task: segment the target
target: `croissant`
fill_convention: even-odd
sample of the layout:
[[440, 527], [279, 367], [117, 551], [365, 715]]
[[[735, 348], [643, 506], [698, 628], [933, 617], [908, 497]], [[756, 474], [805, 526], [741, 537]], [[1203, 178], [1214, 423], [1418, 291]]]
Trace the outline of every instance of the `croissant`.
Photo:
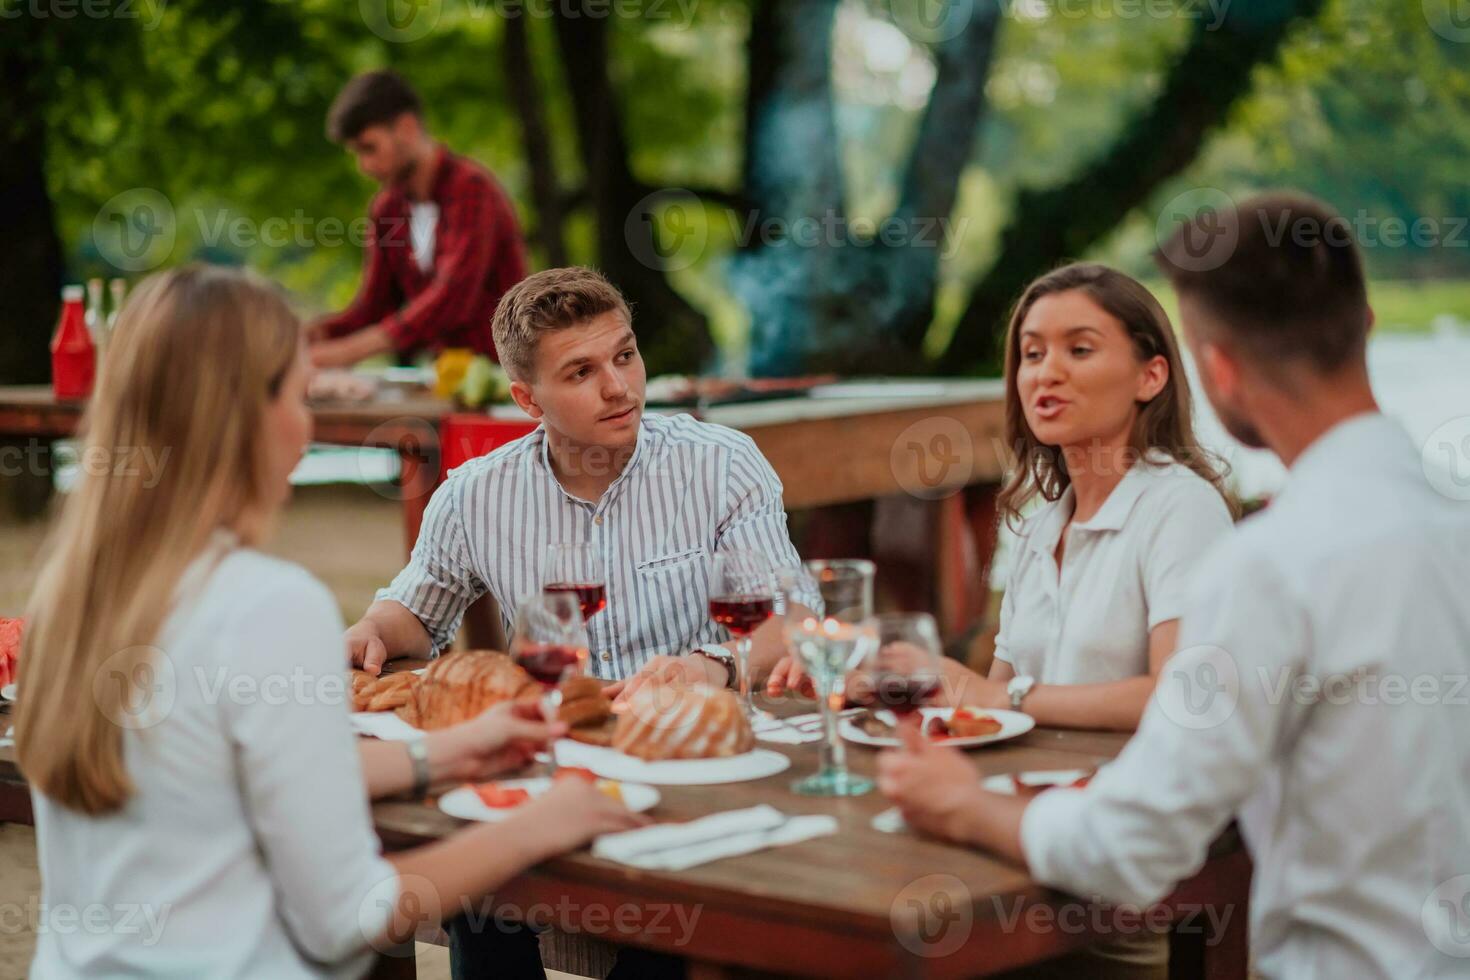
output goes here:
[[613, 715], [610, 700], [602, 694], [602, 685], [595, 679], [588, 677], [573, 677], [562, 682], [560, 686], [562, 701], [558, 711], [558, 719], [568, 726], [568, 737], [578, 741], [604, 746], [610, 745], [613, 732]]
[[359, 670], [353, 670], [350, 675], [350, 686], [353, 711], [382, 711], [393, 710], [407, 702], [419, 681], [419, 677], [411, 672], [397, 673], [376, 677]]
[[433, 730], [447, 727], [470, 719], [499, 702], [537, 696], [539, 688], [535, 681], [505, 654], [491, 651], [463, 651], [444, 656], [434, 661], [425, 671], [410, 700], [398, 709], [400, 717], [419, 728]]
[[650, 761], [728, 757], [749, 751], [754, 746], [754, 736], [734, 694], [705, 684], [688, 685], [651, 682], [643, 685], [628, 700], [627, 709], [619, 716], [613, 736], [612, 747], [629, 755]]

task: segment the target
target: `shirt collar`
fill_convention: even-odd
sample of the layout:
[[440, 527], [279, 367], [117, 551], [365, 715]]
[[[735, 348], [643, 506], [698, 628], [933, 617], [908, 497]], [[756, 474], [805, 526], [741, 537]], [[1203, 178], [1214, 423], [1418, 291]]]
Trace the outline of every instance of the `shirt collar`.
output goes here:
[[1074, 523], [1073, 527], [1091, 530], [1118, 530], [1122, 529], [1139, 499], [1153, 478], [1159, 474], [1159, 468], [1168, 462], [1167, 457], [1157, 453], [1150, 452], [1133, 464], [1113, 489], [1097, 512], [1090, 520]]
[[[1123, 528], [1137, 503], [1152, 479], [1159, 475], [1159, 468], [1169, 462], [1168, 456], [1151, 452], [1133, 464], [1110, 493], [1097, 513], [1087, 521], [1074, 522], [1071, 527], [1091, 531], [1117, 531]], [[1069, 484], [1060, 497], [1035, 516], [1037, 523], [1030, 536], [1031, 548], [1043, 554], [1054, 553], [1064, 527], [1075, 512], [1075, 489]]]
[[568, 493], [557, 478], [550, 458], [549, 439], [544, 424], [536, 430], [541, 442], [539, 453], [533, 454], [532, 459], [539, 458], [546, 475], [568, 499], [596, 506], [612, 500], [615, 493], [631, 475], [657, 453], [661, 440], [655, 428], [650, 425], [647, 415], [640, 418], [639, 433], [632, 456], [620, 474], [609, 486], [599, 501], [585, 501]]
[[1320, 435], [1300, 453], [1288, 471], [1283, 492], [1289, 487], [1311, 483], [1319, 478], [1338, 479], [1337, 472], [1340, 468], [1361, 466], [1364, 451], [1391, 442], [1394, 435], [1402, 439], [1403, 431], [1398, 424], [1378, 411], [1367, 411], [1342, 420]]
[[436, 203], [442, 203], [445, 197], [447, 184], [450, 179], [453, 166], [453, 158], [445, 146], [441, 143], [436, 149], [434, 160], [435, 174], [427, 200]]

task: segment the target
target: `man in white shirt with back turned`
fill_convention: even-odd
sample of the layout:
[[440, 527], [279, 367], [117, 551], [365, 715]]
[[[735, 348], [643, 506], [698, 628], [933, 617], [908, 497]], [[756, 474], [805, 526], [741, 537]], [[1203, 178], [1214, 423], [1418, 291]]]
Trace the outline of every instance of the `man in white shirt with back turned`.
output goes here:
[[1271, 448], [1290, 469], [1284, 487], [1264, 512], [1249, 519], [1202, 562], [1181, 622], [1179, 643], [1133, 741], [1084, 789], [1054, 789], [1028, 801], [984, 792], [958, 753], [914, 742], [882, 759], [880, 784], [915, 827], [1023, 861], [1038, 880], [1073, 893], [1138, 904], [1155, 902], [1203, 865], [1209, 843], [1236, 818], [1252, 855], [1251, 944], [1257, 969], [1270, 978], [1431, 978], [1470, 975], [1470, 601], [1470, 505], [1437, 492], [1418, 446], [1379, 410], [1367, 379], [1366, 338], [1372, 321], [1359, 254], [1346, 221], [1309, 197], [1282, 194], [1259, 197], [1187, 225], [1160, 251], [1160, 264], [1179, 294], [1181, 319], [1207, 395], [1229, 432], [1249, 446]]

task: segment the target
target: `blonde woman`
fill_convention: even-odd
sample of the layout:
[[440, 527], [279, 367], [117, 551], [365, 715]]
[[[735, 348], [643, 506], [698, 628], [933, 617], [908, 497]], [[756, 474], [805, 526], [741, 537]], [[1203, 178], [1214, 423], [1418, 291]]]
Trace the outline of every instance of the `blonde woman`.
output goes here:
[[[288, 495], [288, 477], [312, 434], [304, 398], [308, 370], [297, 319], [269, 285], [237, 272], [194, 265], [156, 275], [139, 287], [123, 313], [85, 426], [87, 448], [119, 465], [89, 469], [67, 502], [31, 604], [15, 728], [20, 765], [32, 785], [45, 907], [113, 910], [129, 919], [77, 930], [42, 930], [31, 970], [35, 978], [140, 975], [309, 977], [363, 975], [375, 947], [405, 941], [427, 916], [454, 914], [529, 865], [602, 833], [635, 826], [639, 819], [580, 781], [561, 785], [501, 825], [470, 828], [432, 845], [384, 858], [373, 833], [366, 798], [402, 792], [427, 780], [482, 779], [520, 763], [555, 730], [503, 707], [412, 746], [355, 740], [345, 709], [343, 625], [328, 591], [303, 570], [256, 551]], [[144, 468], [127, 464], [145, 458], [165, 461], [161, 480]]]

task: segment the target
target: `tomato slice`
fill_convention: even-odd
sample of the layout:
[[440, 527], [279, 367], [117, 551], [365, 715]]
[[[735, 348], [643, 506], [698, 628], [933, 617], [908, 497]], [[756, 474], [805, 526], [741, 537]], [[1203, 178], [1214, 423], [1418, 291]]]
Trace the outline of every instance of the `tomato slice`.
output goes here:
[[569, 778], [579, 778], [590, 783], [595, 783], [599, 777], [589, 769], [578, 767], [559, 766], [553, 777], [554, 781]]
[[525, 788], [507, 788], [495, 783], [480, 784], [474, 787], [476, 794], [485, 805], [492, 808], [511, 808], [526, 802], [530, 799], [530, 794]]

